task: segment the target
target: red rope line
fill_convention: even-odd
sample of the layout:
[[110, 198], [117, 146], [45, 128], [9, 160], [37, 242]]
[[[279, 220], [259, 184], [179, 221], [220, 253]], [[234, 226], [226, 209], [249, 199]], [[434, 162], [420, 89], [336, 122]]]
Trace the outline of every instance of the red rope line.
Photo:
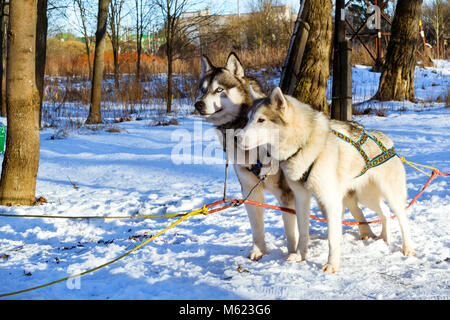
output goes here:
[[441, 176], [449, 176], [450, 174], [441, 172], [436, 170], [433, 170], [431, 177], [428, 180], [422, 189], [412, 200], [406, 208], [407, 209], [416, 201], [430, 184], [436, 177]]
[[[436, 170], [433, 170], [432, 174], [422, 189], [411, 201], [406, 207], [407, 210], [411, 205], [415, 203], [416, 201], [428, 187], [434, 179], [440, 176], [450, 176], [450, 174], [441, 172]], [[246, 204], [257, 206], [280, 211], [295, 214], [297, 212], [293, 209], [266, 204], [262, 203], [252, 200], [245, 200], [245, 205]], [[221, 207], [212, 210], [208, 210], [208, 213], [218, 212], [237, 205], [242, 203], [244, 200], [242, 199], [227, 199], [227, 204]], [[366, 222], [348, 221], [342, 221], [342, 225], [357, 225], [378, 223], [382, 221], [380, 219]], [[225, 200], [220, 200], [206, 205], [206, 208], [214, 207], [225, 203]], [[310, 214], [310, 218], [326, 223], [327, 220]], [[395, 219], [395, 216], [390, 217]]]

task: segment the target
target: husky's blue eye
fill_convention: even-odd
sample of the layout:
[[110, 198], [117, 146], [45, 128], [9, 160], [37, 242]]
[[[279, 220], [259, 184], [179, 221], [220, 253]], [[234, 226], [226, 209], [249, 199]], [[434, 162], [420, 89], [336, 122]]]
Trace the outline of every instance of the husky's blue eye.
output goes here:
[[216, 89], [217, 94], [218, 93], [219, 93], [223, 91], [223, 89], [219, 87]]

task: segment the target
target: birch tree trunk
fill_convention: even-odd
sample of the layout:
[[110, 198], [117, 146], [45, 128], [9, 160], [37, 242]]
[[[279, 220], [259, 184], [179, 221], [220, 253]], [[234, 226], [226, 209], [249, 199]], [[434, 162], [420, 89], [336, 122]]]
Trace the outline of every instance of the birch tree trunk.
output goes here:
[[0, 184], [0, 204], [9, 206], [16, 205], [33, 205], [36, 200], [35, 194], [37, 171], [38, 173], [40, 140], [37, 113], [39, 96], [35, 80], [35, 56], [36, 34], [37, 0], [15, 0], [10, 2], [10, 21], [8, 33], [7, 78], [6, 86], [7, 98], [7, 132], [6, 149], [2, 165]]

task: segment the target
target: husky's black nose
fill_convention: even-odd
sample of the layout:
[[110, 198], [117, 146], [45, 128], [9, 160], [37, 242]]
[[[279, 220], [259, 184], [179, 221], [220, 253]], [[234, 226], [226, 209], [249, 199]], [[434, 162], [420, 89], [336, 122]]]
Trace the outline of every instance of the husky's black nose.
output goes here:
[[205, 108], [205, 104], [204, 102], [200, 100], [201, 101], [197, 101], [194, 105], [195, 109], [201, 114], [203, 114], [204, 111], [202, 110]]

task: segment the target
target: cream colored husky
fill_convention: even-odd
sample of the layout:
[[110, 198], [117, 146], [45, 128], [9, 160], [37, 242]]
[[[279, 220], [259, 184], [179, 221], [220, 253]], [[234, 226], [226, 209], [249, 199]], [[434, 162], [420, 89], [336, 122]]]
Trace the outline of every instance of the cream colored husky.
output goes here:
[[[390, 212], [383, 200], [387, 202], [397, 217], [400, 225], [403, 241], [403, 255], [414, 255], [405, 209], [407, 193], [405, 171], [400, 159], [395, 156], [383, 163], [373, 167], [361, 174], [366, 163], [361, 154], [352, 144], [337, 136], [336, 132], [357, 142], [365, 131], [362, 126], [354, 122], [346, 122], [330, 120], [322, 113], [315, 110], [292, 97], [283, 94], [277, 86], [268, 98], [259, 99], [255, 96], [253, 107], [249, 114], [249, 122], [237, 136], [238, 144], [244, 149], [252, 149], [266, 144], [271, 156], [278, 159], [289, 186], [294, 194], [299, 232], [299, 240], [297, 250], [297, 261], [305, 260], [309, 236], [309, 215], [311, 194], [315, 196], [328, 220], [328, 234], [329, 252], [328, 261], [322, 270], [332, 273], [338, 271], [340, 260], [341, 225], [344, 200], [349, 196], [378, 213], [383, 223], [381, 237], [385, 242], [390, 243]], [[363, 146], [364, 152], [370, 160], [380, 154], [380, 146], [374, 141], [379, 140], [386, 148], [393, 148], [393, 143], [389, 137], [378, 131], [367, 132], [374, 139], [367, 139]], [[270, 142], [270, 135], [276, 133], [279, 138], [277, 143]]]

